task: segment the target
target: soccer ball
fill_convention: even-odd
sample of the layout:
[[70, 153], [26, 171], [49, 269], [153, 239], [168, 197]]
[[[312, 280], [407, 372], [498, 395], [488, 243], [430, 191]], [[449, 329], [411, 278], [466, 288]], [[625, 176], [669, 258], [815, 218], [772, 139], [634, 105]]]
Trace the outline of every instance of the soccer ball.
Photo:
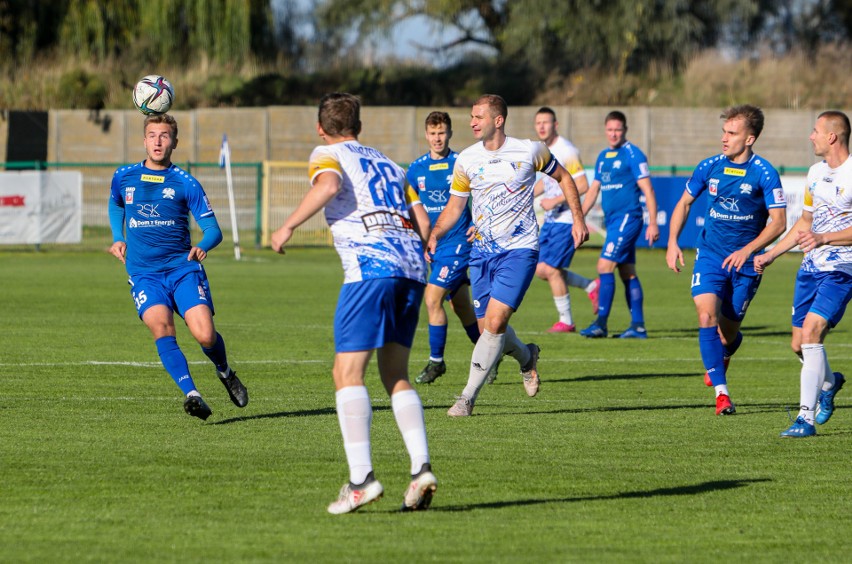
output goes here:
[[148, 75], [136, 83], [133, 92], [133, 100], [134, 104], [139, 111], [146, 115], [160, 115], [169, 111], [174, 99], [174, 91], [172, 85], [165, 77], [158, 75]]

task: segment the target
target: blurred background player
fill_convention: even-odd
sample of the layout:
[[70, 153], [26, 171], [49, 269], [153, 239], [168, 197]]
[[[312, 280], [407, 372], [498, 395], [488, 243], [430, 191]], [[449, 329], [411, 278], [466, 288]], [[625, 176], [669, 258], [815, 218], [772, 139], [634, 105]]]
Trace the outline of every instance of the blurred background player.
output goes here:
[[[548, 331], [552, 333], [566, 333], [575, 331], [568, 285], [583, 289], [591, 300], [595, 313], [598, 307], [598, 281], [589, 279], [568, 270], [574, 253], [571, 231], [573, 217], [558, 183], [549, 176], [540, 174], [534, 190], [535, 196], [543, 196], [539, 203], [546, 212], [540, 235], [540, 254], [535, 276], [549, 283], [559, 319]], [[589, 187], [584, 168], [580, 160], [579, 152], [571, 142], [558, 134], [555, 111], [548, 107], [542, 107], [536, 112], [534, 124], [538, 137], [548, 148], [559, 163], [571, 174], [580, 195], [586, 193]]]
[[[209, 251], [221, 242], [222, 234], [212, 208], [202, 187], [195, 178], [172, 163], [170, 157], [178, 142], [178, 125], [172, 116], [165, 114], [145, 118], [143, 132], [147, 160], [117, 169], [112, 180], [109, 213], [113, 244], [108, 251], [126, 265], [133, 299], [139, 316], [152, 333], [162, 364], [185, 395], [184, 409], [190, 415], [205, 420], [213, 413], [197, 390], [184, 355], [177, 344], [174, 311], [183, 318], [190, 332], [213, 363], [233, 403], [244, 408], [248, 402], [247, 391], [228, 364], [224, 340], [216, 330], [213, 322], [214, 308], [206, 272], [201, 264]], [[190, 212], [203, 232], [202, 240], [192, 246], [189, 225]]]
[[657, 222], [657, 204], [650, 178], [650, 173], [646, 157], [641, 150], [626, 140], [627, 124], [625, 115], [619, 111], [612, 111], [605, 117], [605, 132], [609, 147], [600, 153], [596, 162], [595, 177], [583, 204], [583, 213], [587, 214], [595, 204], [598, 194], [602, 191], [602, 202], [606, 231], [606, 240], [597, 265], [599, 277], [599, 303], [597, 319], [588, 327], [581, 331], [581, 335], [590, 338], [602, 338], [608, 335], [608, 322], [615, 291], [614, 271], [617, 267], [625, 289], [625, 296], [631, 315], [631, 326], [619, 335], [620, 338], [647, 338], [643, 308], [643, 291], [636, 272], [635, 246], [644, 225], [640, 194], [644, 195], [649, 221], [644, 237], [650, 246], [660, 237]]
[[428, 234], [429, 221], [415, 191], [408, 186], [402, 169], [376, 149], [358, 143], [361, 127], [359, 98], [347, 93], [325, 94], [319, 105], [317, 131], [327, 145], [316, 147], [310, 156], [309, 169], [311, 187], [297, 208], [271, 236], [271, 249], [282, 254], [295, 229], [323, 209], [342, 263], [345, 277], [334, 318], [335, 356], [333, 370], [338, 418], [350, 473], [348, 482], [342, 486], [337, 500], [327, 507], [331, 514], [348, 513], [381, 497], [384, 491], [373, 472], [370, 435], [373, 410], [365, 383], [365, 370], [375, 349], [380, 377], [391, 400], [393, 413], [410, 458], [411, 482], [404, 495], [403, 510], [426, 509], [438, 484], [431, 470], [422, 403], [408, 379], [408, 363], [425, 285], [425, 267], [422, 242]]
[[472, 355], [468, 382], [457, 401], [447, 412], [454, 417], [471, 415], [478, 394], [489, 372], [505, 353], [519, 361], [525, 392], [531, 397], [538, 393], [540, 381], [537, 369], [539, 348], [535, 343], [523, 344], [507, 322], [518, 308], [533, 277], [538, 259], [538, 225], [533, 207], [533, 190], [536, 171], [543, 171], [560, 181], [567, 202], [578, 218], [573, 227], [574, 242], [577, 247], [589, 237], [580, 210], [579, 195], [572, 179], [543, 143], [507, 137], [504, 131], [508, 109], [501, 96], [485, 94], [474, 103], [471, 114], [471, 129], [478, 142], [464, 150], [456, 159], [449, 202], [433, 227], [426, 250], [429, 254], [436, 251], [439, 240], [455, 226], [471, 198], [475, 230], [470, 267], [474, 305], [481, 333]]
[[793, 302], [792, 327], [792, 348], [803, 360], [800, 376], [800, 410], [794, 423], [781, 433], [782, 437], [798, 438], [816, 435], [815, 423], [824, 425], [834, 413], [834, 397], [846, 381], [840, 372], [831, 372], [824, 347], [824, 341], [828, 331], [839, 323], [852, 296], [852, 162], [849, 151], [850, 122], [848, 116], [838, 111], [826, 111], [819, 115], [810, 137], [816, 155], [825, 159], [811, 167], [808, 173], [802, 215], [779, 243], [769, 251], [755, 259], [755, 266], [760, 272], [780, 255], [798, 245], [805, 254], [797, 276]]
[[[446, 372], [446, 365], [443, 357], [447, 339], [448, 321], [443, 302], [449, 299], [454, 312], [461, 322], [469, 339], [475, 344], [479, 337], [479, 329], [468, 290], [470, 282], [467, 274], [471, 247], [467, 233], [472, 223], [470, 211], [466, 206], [457, 224], [442, 239], [432, 259], [429, 278], [424, 295], [429, 321], [428, 329], [430, 350], [430, 357], [426, 366], [414, 380], [418, 383], [431, 383]], [[408, 185], [416, 188], [429, 218], [430, 224], [434, 224], [448, 201], [453, 168], [458, 154], [449, 148], [449, 142], [452, 137], [452, 124], [450, 116], [445, 112], [433, 111], [425, 119], [425, 134], [430, 150], [411, 164], [407, 172]]]
[[677, 241], [694, 200], [706, 190], [708, 204], [704, 214], [704, 224], [697, 241], [691, 288], [699, 323], [699, 347], [706, 371], [704, 383], [716, 390], [716, 415], [731, 415], [736, 411], [728, 390], [726, 372], [729, 360], [740, 346], [743, 336], [739, 330], [748, 308], [756, 294], [761, 278], [755, 270], [755, 255], [784, 232], [786, 224], [786, 205], [779, 175], [769, 162], [753, 152], [753, 146], [763, 129], [764, 117], [761, 109], [748, 105], [730, 107], [719, 116], [725, 120], [722, 129], [722, 153], [703, 160], [696, 168], [687, 182], [685, 191], [672, 213], [666, 258], [668, 267], [678, 273], [684, 264], [682, 252]]

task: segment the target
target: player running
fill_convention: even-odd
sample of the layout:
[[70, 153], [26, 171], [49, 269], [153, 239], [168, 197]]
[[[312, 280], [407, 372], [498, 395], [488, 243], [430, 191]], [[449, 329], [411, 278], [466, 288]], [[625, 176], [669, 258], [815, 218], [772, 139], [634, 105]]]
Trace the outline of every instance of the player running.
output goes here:
[[[456, 226], [442, 238], [430, 265], [430, 276], [425, 290], [424, 297], [429, 319], [428, 329], [430, 350], [429, 362], [415, 379], [416, 383], [432, 383], [446, 372], [444, 353], [447, 339], [448, 321], [443, 302], [449, 299], [454, 312], [461, 322], [470, 341], [475, 345], [479, 337], [479, 329], [469, 294], [470, 281], [467, 274], [471, 247], [467, 233], [472, 223], [470, 211], [466, 206]], [[458, 154], [450, 149], [449, 142], [452, 137], [452, 124], [450, 116], [445, 112], [433, 111], [425, 119], [425, 134], [430, 150], [412, 163], [407, 172], [408, 183], [417, 189], [422, 203], [429, 217], [430, 224], [434, 224], [449, 200], [449, 191], [453, 170]]]
[[852, 161], [849, 150], [850, 122], [847, 115], [837, 110], [820, 113], [810, 137], [816, 155], [825, 159], [811, 167], [808, 173], [802, 215], [782, 240], [768, 252], [755, 259], [755, 268], [760, 272], [778, 256], [798, 245], [805, 254], [797, 276], [793, 301], [792, 328], [792, 348], [803, 361], [800, 377], [800, 410], [793, 424], [781, 433], [781, 437], [798, 438], [816, 435], [815, 424], [826, 424], [834, 412], [834, 398], [846, 382], [843, 375], [830, 369], [823, 342], [830, 329], [839, 323], [852, 296]]
[[349, 481], [341, 488], [338, 498], [327, 507], [331, 514], [349, 513], [382, 497], [384, 489], [373, 473], [370, 436], [372, 416], [371, 402], [365, 383], [365, 370], [375, 349], [380, 377], [391, 400], [392, 411], [410, 458], [411, 482], [404, 495], [403, 510], [427, 509], [438, 484], [431, 470], [422, 403], [408, 379], [408, 362], [425, 285], [425, 267], [422, 242], [428, 234], [428, 219], [415, 191], [408, 186], [402, 169], [376, 149], [362, 145], [358, 140], [361, 128], [359, 99], [348, 93], [330, 93], [320, 100], [317, 130], [327, 145], [316, 147], [310, 157], [309, 168], [311, 187], [297, 208], [271, 236], [271, 249], [282, 254], [295, 229], [323, 209], [342, 263], [345, 277], [334, 317], [335, 357], [333, 370], [338, 418], [349, 468]]
[[722, 153], [708, 158], [699, 164], [688, 181], [684, 193], [672, 213], [666, 261], [669, 268], [677, 273], [685, 263], [678, 239], [693, 203], [706, 190], [708, 203], [704, 215], [703, 228], [698, 238], [691, 288], [699, 323], [699, 348], [706, 371], [705, 384], [716, 389], [716, 415], [732, 415], [736, 410], [728, 390], [726, 373], [729, 361], [742, 343], [741, 324], [756, 294], [761, 278], [755, 267], [754, 257], [784, 232], [786, 223], [786, 205], [778, 173], [769, 162], [753, 152], [753, 146], [763, 129], [764, 115], [759, 108], [749, 105], [730, 107], [722, 113]]
[[[109, 216], [113, 239], [109, 252], [126, 265], [131, 293], [138, 315], [152, 333], [161, 362], [185, 396], [184, 409], [190, 415], [205, 420], [213, 413], [198, 391], [190, 373], [186, 358], [177, 344], [174, 312], [179, 314], [207, 357], [214, 363], [219, 377], [234, 404], [242, 408], [248, 404], [248, 392], [229, 365], [223, 338], [216, 330], [213, 322], [214, 308], [208, 280], [202, 263], [209, 251], [221, 242], [222, 234], [212, 208], [202, 187], [195, 178], [172, 163], [170, 157], [178, 142], [178, 125], [172, 116], [165, 114], [144, 118], [144, 142], [147, 158], [140, 163], [119, 168], [113, 176], [109, 206]], [[203, 232], [202, 240], [192, 246], [188, 218], [190, 212]]]

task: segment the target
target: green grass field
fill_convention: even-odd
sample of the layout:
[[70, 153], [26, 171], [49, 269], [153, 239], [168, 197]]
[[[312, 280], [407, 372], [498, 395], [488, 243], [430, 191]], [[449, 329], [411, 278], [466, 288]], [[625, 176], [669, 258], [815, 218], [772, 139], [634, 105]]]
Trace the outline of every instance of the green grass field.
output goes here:
[[[177, 336], [214, 415], [205, 423], [184, 414], [180, 392], [162, 368], [148, 332], [135, 316], [122, 265], [102, 251], [0, 251], [0, 379], [0, 561], [359, 561], [382, 562], [788, 561], [795, 557], [838, 562], [849, 558], [852, 496], [848, 465], [852, 436], [852, 395], [840, 394], [836, 416], [813, 439], [780, 439], [777, 434], [789, 425], [786, 409], [797, 412], [800, 364], [789, 350], [789, 311], [798, 256], [780, 258], [767, 275], [744, 326], [745, 341], [731, 365], [729, 380], [738, 415], [716, 418], [712, 391], [704, 387], [688, 269], [678, 277], [666, 270], [663, 251], [640, 251], [638, 265], [646, 296], [648, 341], [586, 340], [577, 335], [548, 335], [556, 314], [545, 282], [535, 280], [512, 324], [521, 339], [541, 344], [542, 392], [535, 398], [526, 397], [512, 360], [506, 359], [497, 382], [482, 391], [474, 417], [458, 420], [444, 414], [464, 385], [472, 346], [455, 320], [450, 325], [447, 374], [431, 386], [418, 388], [424, 402], [433, 466], [441, 484], [430, 511], [410, 514], [398, 513], [408, 479], [408, 459], [373, 363], [367, 379], [374, 407], [373, 454], [376, 474], [385, 486], [385, 498], [352, 515], [330, 516], [325, 511], [348, 474], [334, 406], [332, 318], [342, 273], [333, 250], [290, 249], [285, 257], [253, 250], [238, 264], [223, 245], [206, 262], [218, 313], [215, 320], [228, 345], [230, 360], [251, 393], [251, 403], [241, 411], [230, 403], [209, 362], [182, 326]], [[852, 372], [849, 320], [827, 339], [833, 370]], [[412, 354], [411, 372], [416, 375], [428, 356], [425, 312]], [[575, 318], [582, 327], [592, 320], [591, 306], [582, 292], [573, 292]], [[629, 319], [619, 286], [610, 330], [624, 329]], [[573, 265], [578, 272], [593, 273], [597, 251], [580, 250]]]

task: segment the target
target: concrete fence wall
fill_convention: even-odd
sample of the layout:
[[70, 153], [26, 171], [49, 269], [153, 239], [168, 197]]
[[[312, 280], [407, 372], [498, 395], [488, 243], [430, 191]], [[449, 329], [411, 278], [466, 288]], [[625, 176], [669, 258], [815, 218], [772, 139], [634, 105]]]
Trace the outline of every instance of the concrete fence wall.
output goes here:
[[[213, 162], [217, 161], [222, 135], [227, 132], [234, 162], [285, 161], [306, 161], [311, 149], [321, 142], [316, 133], [316, 107], [299, 106], [257, 108], [205, 109], [173, 112], [179, 124], [180, 146], [173, 156], [176, 162]], [[692, 167], [702, 159], [720, 151], [721, 108], [664, 108], [630, 107], [622, 109], [628, 117], [628, 139], [645, 151], [652, 166]], [[143, 117], [134, 110], [92, 112], [77, 110], [55, 110], [50, 112], [48, 159], [52, 162], [133, 162], [144, 159], [141, 130]], [[362, 142], [376, 147], [398, 162], [408, 163], [428, 149], [423, 134], [425, 116], [434, 109], [442, 109], [451, 115], [454, 125], [453, 149], [460, 150], [474, 142], [469, 126], [469, 108], [365, 107], [362, 113]], [[778, 167], [795, 168], [810, 166], [815, 160], [808, 137], [819, 112], [810, 110], [767, 110], [765, 130], [756, 144], [756, 151]], [[554, 107], [559, 121], [559, 131], [577, 145], [587, 166], [592, 166], [597, 154], [605, 145], [603, 120], [610, 107], [563, 107]], [[508, 135], [524, 138], [536, 138], [532, 123], [537, 107], [510, 107], [507, 128]], [[0, 121], [0, 154], [6, 155], [7, 131], [4, 121]]]

